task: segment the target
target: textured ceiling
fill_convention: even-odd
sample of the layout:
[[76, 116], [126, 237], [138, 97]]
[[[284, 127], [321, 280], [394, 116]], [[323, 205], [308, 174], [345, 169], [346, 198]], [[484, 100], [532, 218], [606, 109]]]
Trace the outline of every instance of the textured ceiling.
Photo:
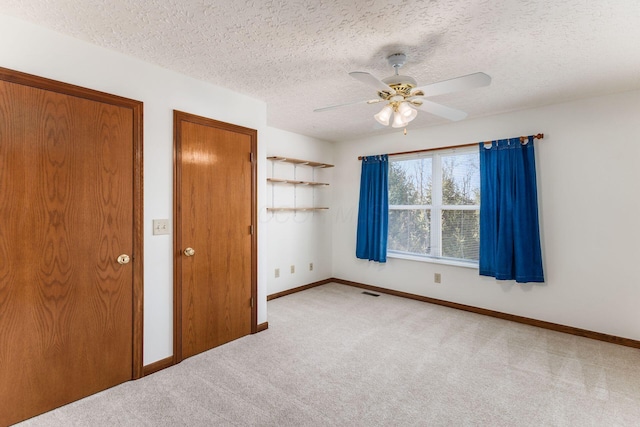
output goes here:
[[[13, 16], [266, 101], [270, 126], [329, 140], [342, 140], [399, 130], [381, 127], [372, 117], [382, 105], [355, 105], [315, 114], [313, 108], [376, 97], [375, 90], [347, 75], [351, 70], [367, 71], [382, 79], [394, 73], [384, 58], [393, 53], [404, 52], [409, 58], [401, 73], [414, 77], [422, 85], [480, 71], [493, 77], [492, 85], [459, 93], [434, 97], [429, 99], [468, 112], [471, 118], [608, 93], [640, 88], [640, 0], [240, 0], [154, 0], [136, 1], [114, 0], [0, 0], [0, 13]], [[408, 129], [444, 123], [443, 119], [421, 112]]]

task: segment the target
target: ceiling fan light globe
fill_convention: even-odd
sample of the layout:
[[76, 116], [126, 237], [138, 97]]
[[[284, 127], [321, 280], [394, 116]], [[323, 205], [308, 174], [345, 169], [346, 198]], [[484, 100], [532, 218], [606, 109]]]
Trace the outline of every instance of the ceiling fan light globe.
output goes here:
[[418, 113], [417, 114], [417, 110], [410, 108], [410, 112], [409, 114], [404, 116], [404, 118], [406, 122], [410, 122], [416, 118]]
[[393, 109], [390, 105], [386, 105], [380, 112], [374, 115], [375, 120], [379, 122], [381, 124], [385, 126], [388, 126], [391, 115], [393, 113]]
[[398, 112], [405, 118], [411, 116], [413, 111], [416, 111], [411, 107], [409, 102], [403, 102], [399, 104], [398, 108]]
[[398, 111], [401, 115], [403, 120], [408, 123], [409, 122], [413, 120], [417, 115], [417, 110], [412, 107], [409, 102], [402, 102], [398, 107]]
[[394, 117], [392, 125], [393, 128], [400, 128], [405, 127], [408, 123], [408, 122], [402, 115], [402, 114], [396, 111], [394, 114]]

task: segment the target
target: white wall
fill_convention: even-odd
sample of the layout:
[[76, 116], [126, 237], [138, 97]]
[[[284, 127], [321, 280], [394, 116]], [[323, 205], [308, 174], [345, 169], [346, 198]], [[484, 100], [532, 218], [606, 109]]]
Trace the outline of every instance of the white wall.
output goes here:
[[[219, 87], [201, 82], [133, 58], [80, 41], [16, 19], [0, 15], [0, 66], [134, 99], [144, 102], [144, 347], [144, 363], [148, 364], [172, 355], [173, 304], [172, 287], [172, 235], [153, 236], [151, 223], [154, 218], [172, 218], [173, 109], [179, 110], [258, 130], [258, 205], [264, 205], [265, 192], [266, 116], [266, 105], [262, 102]], [[259, 229], [258, 284], [258, 323], [266, 322], [266, 265], [261, 254], [265, 254], [266, 242]]]
[[[633, 91], [418, 130], [409, 129], [406, 137], [400, 131], [391, 135], [342, 142], [335, 145], [334, 199], [333, 256], [334, 277], [556, 323], [637, 340], [640, 340], [640, 255], [639, 196], [640, 170], [640, 91]], [[355, 240], [360, 167], [359, 156], [452, 145], [538, 133], [545, 133], [545, 139], [536, 141], [541, 235], [546, 282], [541, 285], [519, 284], [509, 281], [502, 282], [478, 276], [478, 270], [390, 258], [385, 265], [355, 259]], [[434, 284], [434, 272], [442, 273], [442, 284]]]
[[[266, 253], [267, 273], [267, 291], [269, 295], [332, 277], [331, 193], [333, 189], [332, 175], [335, 168], [317, 169], [287, 163], [267, 161], [267, 175], [270, 177], [329, 183], [331, 185], [315, 187], [278, 184], [267, 185], [266, 205], [260, 211], [261, 222], [267, 233], [267, 249]], [[267, 156], [281, 156], [333, 164], [333, 143], [312, 138], [272, 128], [267, 128]], [[294, 201], [297, 206], [330, 206], [330, 211], [302, 212], [266, 212], [266, 206], [294, 206]], [[295, 265], [295, 274], [290, 273], [290, 265]], [[275, 269], [280, 269], [280, 276], [275, 278]], [[309, 263], [313, 263], [313, 271], [309, 271]]]

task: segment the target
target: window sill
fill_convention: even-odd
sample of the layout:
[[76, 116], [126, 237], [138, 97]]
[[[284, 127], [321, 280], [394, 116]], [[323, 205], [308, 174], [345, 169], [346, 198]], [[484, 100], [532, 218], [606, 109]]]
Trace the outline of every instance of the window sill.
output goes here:
[[441, 258], [437, 258], [399, 252], [387, 252], [387, 257], [422, 262], [455, 266], [467, 268], [478, 269], [478, 262], [470, 262], [452, 259]]

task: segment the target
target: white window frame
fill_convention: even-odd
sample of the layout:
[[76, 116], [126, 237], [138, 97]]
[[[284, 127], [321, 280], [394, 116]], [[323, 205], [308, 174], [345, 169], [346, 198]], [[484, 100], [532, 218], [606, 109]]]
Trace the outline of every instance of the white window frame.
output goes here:
[[[431, 205], [389, 205], [389, 210], [411, 210], [422, 209], [429, 210], [432, 218], [441, 218], [442, 211], [449, 210], [479, 210], [481, 205], [442, 205], [442, 157], [453, 154], [478, 153], [478, 147], [465, 147], [452, 149], [434, 150], [429, 152], [399, 156], [395, 156], [389, 159], [389, 163], [424, 158], [432, 158], [432, 182]], [[431, 221], [430, 230], [431, 254], [425, 255], [387, 249], [387, 257], [424, 262], [457, 266], [478, 269], [478, 261], [465, 260], [454, 258], [441, 257], [442, 240], [441, 221]]]

